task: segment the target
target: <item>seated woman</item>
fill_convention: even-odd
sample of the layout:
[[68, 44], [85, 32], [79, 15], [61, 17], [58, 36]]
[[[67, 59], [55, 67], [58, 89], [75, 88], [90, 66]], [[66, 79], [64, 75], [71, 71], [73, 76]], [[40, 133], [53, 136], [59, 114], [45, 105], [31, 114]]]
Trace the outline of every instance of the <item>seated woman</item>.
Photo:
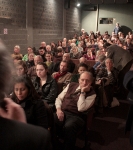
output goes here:
[[88, 67], [87, 64], [83, 63], [80, 63], [77, 70], [78, 70], [78, 73], [73, 75], [70, 82], [74, 82], [78, 83], [79, 78], [81, 73], [85, 72], [83, 71], [88, 71]]
[[52, 54], [49, 52], [48, 51], [45, 55], [46, 61], [47, 62], [45, 62], [48, 68], [48, 71], [50, 75], [53, 73], [54, 63], [52, 60]]
[[118, 75], [118, 71], [117, 69], [113, 67], [113, 61], [109, 58], [108, 57], [105, 61], [105, 68], [101, 68], [101, 69], [96, 76], [96, 86], [95, 90], [97, 95], [96, 103], [98, 106], [99, 107], [103, 108], [103, 106], [106, 107], [108, 106], [111, 107], [111, 104], [113, 100], [114, 90], [115, 85], [116, 87]]
[[77, 46], [73, 46], [71, 50], [70, 57], [72, 59], [79, 59], [81, 57], [81, 53], [77, 51], [79, 50], [78, 49]]
[[56, 99], [58, 90], [56, 81], [54, 81], [56, 80], [52, 78], [51, 75], [48, 74], [48, 69], [47, 65], [43, 62], [41, 62], [37, 64], [36, 69], [37, 77], [36, 77], [34, 82], [33, 82], [35, 89], [40, 96], [42, 100], [43, 100], [49, 104], [53, 104], [55, 103], [55, 99]]
[[15, 65], [16, 72], [15, 73], [16, 76], [27, 76], [27, 67], [25, 62], [21, 60], [20, 60], [16, 62]]
[[93, 55], [91, 49], [88, 49], [87, 52], [87, 54], [84, 54], [84, 57], [88, 60], [95, 60], [95, 55]]
[[48, 129], [47, 112], [43, 101], [38, 99], [40, 98], [39, 97], [35, 90], [33, 85], [29, 77], [26, 77], [20, 76], [16, 78], [15, 79], [14, 84], [14, 88], [12, 96], [11, 96], [13, 100], [17, 103], [21, 105], [21, 106], [24, 110], [26, 115], [27, 123], [43, 127], [47, 129]]

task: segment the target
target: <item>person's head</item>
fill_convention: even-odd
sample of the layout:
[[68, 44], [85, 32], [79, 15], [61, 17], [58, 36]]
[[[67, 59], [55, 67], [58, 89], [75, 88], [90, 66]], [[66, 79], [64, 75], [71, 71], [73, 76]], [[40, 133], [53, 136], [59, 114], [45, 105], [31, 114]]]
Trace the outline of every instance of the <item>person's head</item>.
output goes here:
[[98, 56], [98, 60], [101, 64], [106, 58], [106, 57], [103, 53], [103, 55], [100, 55]]
[[31, 99], [32, 101], [35, 100], [39, 99], [39, 97], [32, 83], [32, 82], [29, 77], [19, 76], [20, 77], [16, 77], [14, 81], [14, 86], [13, 86], [14, 88], [12, 96], [12, 99], [18, 103], [21, 101]]
[[81, 31], [83, 34], [85, 31], [85, 29], [82, 28]]
[[62, 60], [65, 61], [69, 61], [70, 59], [70, 54], [68, 53], [64, 53], [63, 58]]
[[67, 61], [61, 61], [60, 66], [60, 70], [61, 74], [62, 72], [66, 72], [68, 69], [68, 65]]
[[36, 55], [34, 58], [34, 62], [35, 66], [40, 62], [43, 62], [43, 60], [41, 56], [40, 55]]
[[84, 72], [84, 71], [88, 71], [88, 67], [87, 64], [83, 63], [80, 63], [78, 67], [78, 73], [80, 74]]
[[46, 42], [41, 42], [40, 47], [46, 47]]
[[57, 56], [63, 56], [64, 53], [62, 47], [58, 47], [57, 50]]
[[46, 46], [46, 51], [49, 52], [51, 52], [51, 46], [49, 45]]
[[33, 52], [33, 51], [32, 47], [28, 47], [27, 50], [28, 55], [29, 54]]
[[49, 62], [51, 62], [52, 58], [52, 54], [49, 52], [48, 51], [45, 55], [46, 60]]
[[113, 66], [113, 60], [109, 58], [106, 58], [105, 61], [105, 66], [108, 68], [112, 68]]
[[16, 54], [20, 53], [20, 47], [21, 46], [17, 45], [14, 47], [14, 51]]
[[131, 43], [131, 39], [129, 38], [126, 39], [127, 44], [130, 44]]
[[72, 53], [77, 53], [78, 51], [78, 50], [77, 46], [73, 46], [71, 50], [72, 50]]
[[36, 71], [37, 75], [39, 78], [43, 78], [47, 76], [48, 67], [47, 67], [46, 63], [42, 62], [41, 62], [37, 64], [36, 67]]
[[85, 57], [81, 57], [79, 60], [79, 63], [87, 63], [87, 61]]
[[87, 51], [87, 55], [91, 55], [92, 53], [91, 49], [88, 49]]
[[9, 53], [9, 52], [2, 42], [0, 40], [0, 102], [2, 102], [4, 97], [5, 97], [5, 93], [7, 93], [10, 86], [10, 83], [12, 82], [10, 82], [12, 78], [11, 79], [11, 74], [13, 70], [13, 62]]
[[38, 51], [40, 55], [44, 55], [45, 53], [45, 51], [44, 47], [40, 47]]
[[91, 72], [86, 71], [80, 74], [79, 83], [80, 88], [82, 88], [92, 84], [93, 80], [93, 76]]
[[15, 65], [16, 72], [17, 76], [21, 76], [25, 75], [27, 71], [27, 67], [25, 62], [21, 60], [20, 60], [16, 62]]
[[22, 60], [22, 57], [20, 56], [16, 56], [13, 58], [13, 62], [14, 64], [20, 60]]
[[116, 25], [116, 27], [119, 27], [119, 22], [117, 22]]
[[35, 54], [34, 53], [30, 53], [28, 56], [28, 60], [31, 61], [35, 60], [34, 59]]

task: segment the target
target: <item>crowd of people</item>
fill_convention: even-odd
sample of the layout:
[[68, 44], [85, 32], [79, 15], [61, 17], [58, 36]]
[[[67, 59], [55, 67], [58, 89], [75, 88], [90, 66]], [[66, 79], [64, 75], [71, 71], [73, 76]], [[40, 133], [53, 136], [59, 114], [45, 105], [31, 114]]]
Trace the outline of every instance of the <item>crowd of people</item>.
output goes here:
[[[6, 63], [1, 62], [6, 67], [8, 71], [5, 71], [4, 77], [5, 77], [3, 81], [0, 81], [5, 83], [0, 85], [9, 89], [7, 90], [3, 88], [0, 93], [3, 100], [5, 97], [10, 97], [14, 102], [5, 98], [5, 104], [4, 108], [0, 109], [0, 116], [7, 119], [20, 120], [15, 117], [7, 116], [8, 108], [8, 104], [13, 103], [13, 105], [21, 106], [21, 107], [25, 113], [21, 122], [26, 122], [33, 125], [44, 127], [45, 132], [50, 130], [49, 123], [48, 109], [52, 110], [54, 119], [55, 131], [56, 136], [62, 132], [64, 133], [64, 150], [73, 150], [75, 145], [77, 133], [80, 129], [84, 127], [85, 121], [82, 117], [82, 113], [92, 107], [94, 107], [96, 113], [103, 113], [104, 107], [113, 107], [119, 105], [119, 101], [115, 98], [115, 92], [118, 91], [118, 93], [126, 89], [121, 88], [123, 79], [125, 74], [130, 68], [133, 63], [133, 35], [130, 31], [127, 36], [123, 34], [119, 27], [116, 27], [110, 36], [107, 30], [102, 36], [99, 31], [95, 33], [91, 30], [89, 35], [83, 28], [80, 35], [75, 34], [72, 39], [68, 39], [64, 38], [57, 43], [51, 42], [49, 45], [45, 42], [41, 42], [40, 47], [38, 48], [27, 47], [27, 54], [22, 54], [19, 45], [16, 45], [10, 59], [6, 61]], [[9, 78], [10, 75], [11, 80], [10, 85], [7, 86], [5, 79]], [[11, 67], [7, 64], [11, 58], [13, 61], [13, 66]], [[46, 133], [44, 139], [50, 141], [49, 137]], [[1, 47], [1, 54], [4, 54], [5, 48]], [[94, 61], [94, 66], [89, 65], [89, 61]], [[5, 56], [0, 54], [0, 58]], [[51, 148], [51, 143], [47, 147]], [[73, 61], [76, 59], [78, 64]], [[52, 142], [54, 149], [54, 142]], [[4, 78], [0, 77], [1, 80]]]

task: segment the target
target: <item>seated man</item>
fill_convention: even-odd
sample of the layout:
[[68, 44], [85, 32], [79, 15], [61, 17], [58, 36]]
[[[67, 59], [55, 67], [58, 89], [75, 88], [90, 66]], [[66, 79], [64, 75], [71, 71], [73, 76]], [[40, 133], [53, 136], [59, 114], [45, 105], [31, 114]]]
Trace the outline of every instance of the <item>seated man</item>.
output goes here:
[[91, 86], [91, 84], [93, 81], [93, 77], [91, 73], [86, 71], [81, 74], [79, 79], [79, 83], [70, 83], [59, 95], [56, 99], [55, 105], [56, 107], [56, 114], [54, 114], [55, 123], [57, 131], [58, 133], [58, 128], [60, 133], [62, 128], [63, 129], [65, 146], [64, 150], [74, 150], [74, 148], [76, 140], [76, 136], [79, 130], [83, 128], [85, 122], [84, 121], [82, 117], [82, 112], [83, 112], [89, 109], [94, 103], [96, 95], [94, 91]]
[[113, 63], [112, 59], [108, 58], [105, 61], [105, 68], [101, 68], [101, 71], [100, 69], [96, 76], [96, 90], [95, 88], [98, 98], [97, 96], [97, 100], [96, 102], [98, 106], [99, 107], [103, 108], [103, 106], [107, 106], [111, 107], [111, 104], [113, 100], [114, 90], [114, 86], [116, 85], [118, 76], [118, 71], [117, 69], [113, 67]]
[[[73, 73], [74, 69], [75, 69], [75, 65], [71, 59], [70, 58], [70, 54], [68, 53], [64, 53], [63, 58], [62, 56], [62, 61], [67, 61], [68, 63], [68, 71], [71, 73]], [[59, 71], [59, 67], [61, 62], [60, 61], [56, 63], [53, 70], [55, 72]]]
[[59, 69], [60, 67], [59, 72], [56, 72], [52, 74], [52, 77], [59, 83], [66, 83], [70, 82], [72, 74], [69, 72], [68, 71], [68, 63], [65, 61], [61, 61], [60, 65]]

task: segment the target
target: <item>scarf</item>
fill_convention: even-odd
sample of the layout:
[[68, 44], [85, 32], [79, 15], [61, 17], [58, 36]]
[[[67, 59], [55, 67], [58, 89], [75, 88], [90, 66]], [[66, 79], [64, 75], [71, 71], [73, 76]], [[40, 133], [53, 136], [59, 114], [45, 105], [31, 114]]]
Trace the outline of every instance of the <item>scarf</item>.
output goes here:
[[68, 73], [67, 72], [66, 70], [65, 72], [59, 73], [61, 72], [57, 72], [54, 77], [55, 80], [58, 81], [58, 79]]

